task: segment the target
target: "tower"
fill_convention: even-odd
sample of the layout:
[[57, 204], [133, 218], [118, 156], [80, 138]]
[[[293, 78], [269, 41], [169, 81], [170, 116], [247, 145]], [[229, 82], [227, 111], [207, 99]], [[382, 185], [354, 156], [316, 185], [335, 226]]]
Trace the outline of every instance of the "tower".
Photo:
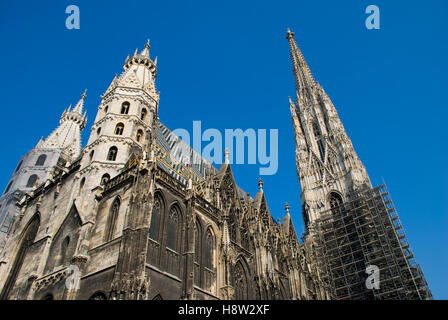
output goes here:
[[385, 185], [373, 188], [365, 168], [357, 155], [332, 102], [321, 86], [315, 81], [303, 56], [295, 41], [294, 34], [288, 29], [286, 37], [288, 41], [296, 86], [296, 104], [290, 99], [290, 105], [296, 149], [296, 164], [298, 177], [301, 187], [302, 212], [305, 226], [304, 244], [312, 261], [313, 276], [318, 280], [319, 286], [317, 294], [319, 299], [431, 299], [431, 294], [420, 267], [416, 262], [396, 211]]
[[[134, 55], [126, 57], [123, 68], [124, 70], [120, 76], [116, 75], [102, 97], [91, 131], [87, 145], [83, 150], [83, 157], [79, 174], [82, 184], [93, 187], [103, 184], [121, 172], [132, 154], [136, 152], [143, 154], [154, 138], [154, 125], [157, 118], [159, 95], [155, 90], [155, 81], [157, 69], [157, 58], [153, 61], [150, 57], [150, 45], [148, 40], [140, 54], [136, 48]], [[83, 180], [86, 175], [89, 179], [87, 181]]]
[[337, 203], [351, 198], [353, 193], [363, 187], [370, 187], [371, 183], [364, 167], [357, 155], [338, 116], [336, 109], [322, 87], [315, 81], [303, 56], [294, 39], [294, 33], [288, 30], [287, 35], [297, 90], [296, 92], [297, 100], [296, 104], [290, 100], [290, 106], [295, 135], [297, 173], [300, 181], [304, 220], [306, 225], [320, 217], [321, 213]]
[[86, 115], [83, 111], [83, 107], [86, 94], [85, 92], [72, 110], [70, 105], [63, 113], [60, 118], [59, 125], [45, 140], [41, 138], [35, 148], [31, 150], [23, 156], [16, 167], [0, 200], [0, 252], [3, 247], [4, 241], [17, 212], [16, 202], [21, 200], [24, 194], [31, 191], [39, 185], [46, 182], [57, 170], [62, 170], [79, 156], [81, 151], [81, 133], [86, 123]]

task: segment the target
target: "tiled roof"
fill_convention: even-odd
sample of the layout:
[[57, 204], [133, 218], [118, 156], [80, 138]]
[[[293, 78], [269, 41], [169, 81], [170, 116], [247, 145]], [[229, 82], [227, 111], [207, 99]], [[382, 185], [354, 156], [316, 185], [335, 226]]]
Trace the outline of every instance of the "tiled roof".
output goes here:
[[[157, 121], [156, 132], [156, 142], [160, 149], [156, 154], [159, 166], [165, 171], [186, 185], [190, 171], [190, 167], [189, 163], [193, 163], [191, 170], [193, 173], [193, 180], [200, 181], [206, 178], [206, 168], [209, 162], [165, 126], [161, 123]], [[244, 201], [248, 202], [250, 197], [248, 195], [244, 190], [237, 186], [237, 188], [239, 195]], [[214, 176], [220, 172], [212, 165], [210, 165], [211, 172]]]

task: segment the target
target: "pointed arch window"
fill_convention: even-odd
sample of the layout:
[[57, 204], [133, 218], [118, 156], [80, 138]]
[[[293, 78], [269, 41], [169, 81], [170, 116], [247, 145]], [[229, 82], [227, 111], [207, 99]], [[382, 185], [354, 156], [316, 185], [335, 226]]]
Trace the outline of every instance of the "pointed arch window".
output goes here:
[[14, 286], [21, 269], [23, 262], [29, 248], [34, 242], [36, 236], [39, 229], [40, 223], [40, 219], [37, 213], [30, 221], [24, 232], [20, 241], [20, 245], [13, 263], [10, 272], [0, 295], [0, 300], [8, 300], [11, 290]]
[[140, 142], [142, 139], [143, 135], [143, 132], [140, 128], [137, 132], [136, 138], [137, 142]]
[[115, 133], [117, 135], [122, 135], [124, 130], [124, 124], [122, 123], [118, 123], [115, 128], [114, 134]]
[[91, 162], [93, 159], [94, 154], [94, 150], [92, 150], [89, 155], [89, 161]]
[[329, 201], [330, 207], [333, 213], [338, 213], [340, 210], [340, 206], [341, 206], [343, 202], [342, 197], [339, 193], [333, 192], [331, 192], [329, 196]]
[[97, 132], [96, 130], [98, 136], [99, 134], [100, 136], [101, 131], [101, 127], [98, 127]]
[[104, 112], [107, 113], [108, 111], [108, 105], [106, 105], [104, 109]]
[[175, 251], [178, 251], [178, 245], [177, 240], [178, 236], [179, 222], [180, 216], [178, 208], [174, 205], [170, 210], [168, 217], [167, 228], [167, 242], [166, 246], [171, 249]]
[[201, 238], [200, 236], [201, 232], [201, 228], [198, 222], [196, 221], [194, 232], [195, 247], [195, 251], [194, 260], [199, 263], [201, 259], [200, 260], [201, 254]]
[[67, 238], [66, 236], [62, 242], [61, 247], [60, 264], [61, 265], [63, 265], [65, 262], [67, 258], [67, 253], [70, 242], [70, 238], [68, 235]]
[[121, 114], [127, 114], [129, 113], [130, 103], [126, 101], [127, 102], [123, 102], [122, 105], [121, 110]]
[[79, 189], [79, 194], [81, 193], [85, 183], [85, 179], [86, 181], [85, 177], [83, 177], [80, 182]]
[[208, 229], [205, 236], [204, 249], [204, 266], [212, 271], [214, 266], [213, 262], [214, 244], [214, 237], [210, 229]]
[[153, 240], [158, 242], [159, 240], [160, 217], [161, 215], [161, 204], [160, 200], [157, 196], [154, 201], [149, 232], [149, 237]]
[[117, 147], [113, 146], [109, 149], [109, 150], [107, 158], [107, 160], [111, 161], [115, 161], [117, 156], [118, 151]]
[[194, 231], [194, 243], [195, 247], [194, 262], [194, 284], [198, 286], [200, 286], [202, 282], [201, 262], [202, 252], [201, 253], [202, 245], [202, 229], [200, 224], [199, 221], [196, 221]]
[[144, 107], [141, 112], [140, 118], [143, 122], [145, 120], [147, 113], [147, 111]]
[[107, 241], [111, 240], [115, 231], [117, 221], [120, 207], [120, 199], [117, 197], [113, 202], [111, 208], [108, 219], [107, 227], [106, 232], [106, 241]]
[[245, 271], [240, 261], [236, 264], [234, 271], [233, 280], [234, 280], [235, 296], [236, 300], [244, 300], [248, 299], [248, 287], [247, 276]]
[[29, 188], [33, 187], [36, 182], [38, 178], [39, 177], [35, 174], [34, 174], [30, 176], [26, 185], [27, 188]]
[[46, 160], [47, 156], [48, 155], [43, 154], [39, 156], [35, 164], [35, 166], [43, 166]]
[[320, 155], [322, 161], [324, 160], [325, 156], [325, 150], [320, 129], [317, 123], [318, 122], [313, 122], [313, 132], [317, 142]]

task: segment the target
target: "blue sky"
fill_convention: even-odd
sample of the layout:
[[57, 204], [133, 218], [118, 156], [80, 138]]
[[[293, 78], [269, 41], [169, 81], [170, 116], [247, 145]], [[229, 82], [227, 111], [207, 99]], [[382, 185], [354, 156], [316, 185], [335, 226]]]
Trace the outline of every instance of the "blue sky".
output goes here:
[[[279, 169], [276, 175], [263, 177], [269, 208], [276, 219], [283, 215], [285, 200], [290, 204], [296, 230], [299, 234], [304, 230], [300, 212], [299, 187], [295, 168], [293, 135], [287, 96], [295, 96], [295, 91], [285, 31], [288, 26], [295, 32], [297, 41], [315, 77], [329, 94], [358, 153], [375, 185], [386, 181], [415, 254], [437, 299], [448, 299], [446, 272], [448, 266], [447, 243], [448, 181], [446, 137], [447, 42], [448, 4], [445, 0], [409, 1], [322, 1], [180, 1], [128, 1], [122, 3], [108, 1], [0, 1], [0, 25], [2, 73], [0, 87], [4, 134], [0, 136], [3, 155], [0, 159], [0, 184], [4, 188], [20, 157], [54, 129], [62, 112], [69, 104], [76, 103], [84, 89], [88, 88], [86, 106], [90, 120], [82, 136], [85, 144], [101, 97], [116, 73], [121, 73], [124, 58], [151, 38], [151, 57], [158, 56], [157, 88], [161, 92], [159, 115], [162, 122], [171, 129], [179, 128], [192, 129], [192, 120], [201, 120], [203, 129], [210, 128], [279, 129]], [[257, 192], [258, 165], [232, 165], [238, 184], [253, 196]], [[381, 30], [365, 29], [365, 8], [371, 4], [378, 5], [381, 15]], [[65, 7], [71, 4], [80, 6], [80, 30], [65, 29]]]

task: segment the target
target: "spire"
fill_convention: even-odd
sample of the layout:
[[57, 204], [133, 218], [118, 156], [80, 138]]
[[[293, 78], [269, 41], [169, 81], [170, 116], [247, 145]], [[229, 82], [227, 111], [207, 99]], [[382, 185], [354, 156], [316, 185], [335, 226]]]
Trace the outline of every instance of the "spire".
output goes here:
[[286, 37], [288, 41], [290, 49], [290, 53], [293, 66], [293, 71], [295, 79], [297, 91], [303, 93], [301, 92], [305, 89], [309, 90], [315, 86], [315, 82], [310, 70], [304, 58], [302, 53], [298, 47], [295, 40], [293, 31], [292, 33], [288, 27]]
[[150, 56], [149, 52], [150, 46], [150, 41], [148, 38], [147, 41], [145, 45], [143, 50], [141, 51], [140, 56], [143, 56], [149, 58]]
[[86, 114], [83, 110], [84, 101], [86, 96], [86, 92], [85, 90], [75, 107], [71, 111], [71, 106], [65, 110], [60, 119], [59, 125], [45, 140], [41, 140], [35, 148], [59, 149], [73, 160], [81, 153], [81, 132], [85, 126], [86, 122]]
[[80, 100], [78, 102], [72, 111], [72, 112], [76, 112], [82, 115], [83, 113], [83, 108], [86, 95], [87, 89], [85, 89], [85, 90], [81, 96]]
[[259, 190], [262, 191], [263, 191], [263, 184], [264, 184], [262, 179], [260, 177], [258, 181]]
[[112, 92], [118, 87], [124, 87], [129, 88], [142, 89], [158, 100], [158, 93], [156, 93], [155, 82], [157, 71], [156, 62], [151, 60], [150, 53], [150, 44], [148, 39], [142, 51], [139, 54], [139, 49], [137, 48], [132, 56], [128, 56], [125, 61], [123, 67], [124, 72], [114, 78], [105, 93], [103, 97], [105, 97]]
[[228, 149], [226, 147], [225, 152], [225, 164], [229, 164], [230, 160], [229, 162], [229, 157], [230, 153]]
[[286, 215], [289, 216], [290, 216], [290, 207], [288, 203], [286, 201], [285, 203], [285, 207]]

